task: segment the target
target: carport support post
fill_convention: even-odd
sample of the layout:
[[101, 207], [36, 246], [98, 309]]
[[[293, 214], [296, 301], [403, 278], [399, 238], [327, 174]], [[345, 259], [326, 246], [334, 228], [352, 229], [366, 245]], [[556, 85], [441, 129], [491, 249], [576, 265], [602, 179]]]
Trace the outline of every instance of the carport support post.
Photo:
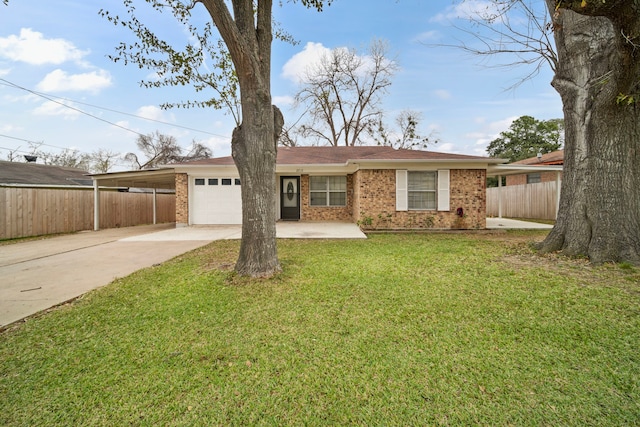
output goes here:
[[157, 204], [156, 200], [157, 192], [156, 188], [153, 188], [153, 224], [155, 225], [157, 222], [157, 214], [156, 210], [157, 208]]
[[502, 218], [502, 176], [498, 175], [498, 188], [499, 186], [498, 195], [498, 218]]
[[560, 177], [561, 175], [561, 171], [557, 171], [556, 174], [556, 209], [555, 216], [557, 220], [557, 218], [559, 210], [560, 199], [561, 191], [561, 181]]
[[98, 180], [94, 178], [93, 182], [94, 186], [94, 231], [98, 231], [99, 229], [100, 217], [100, 198]]

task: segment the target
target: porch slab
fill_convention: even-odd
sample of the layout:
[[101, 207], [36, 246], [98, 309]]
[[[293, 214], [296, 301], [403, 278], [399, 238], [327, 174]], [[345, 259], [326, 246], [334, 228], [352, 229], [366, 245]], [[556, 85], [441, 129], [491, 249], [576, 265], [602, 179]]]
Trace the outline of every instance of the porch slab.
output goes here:
[[[305, 239], [367, 239], [365, 235], [356, 224], [343, 222], [317, 222], [295, 221], [278, 221], [276, 225], [276, 238]], [[241, 225], [211, 225], [209, 226], [198, 226], [182, 227], [159, 231], [154, 233], [128, 237], [121, 240], [126, 242], [143, 241], [199, 241], [232, 240], [241, 238]]]

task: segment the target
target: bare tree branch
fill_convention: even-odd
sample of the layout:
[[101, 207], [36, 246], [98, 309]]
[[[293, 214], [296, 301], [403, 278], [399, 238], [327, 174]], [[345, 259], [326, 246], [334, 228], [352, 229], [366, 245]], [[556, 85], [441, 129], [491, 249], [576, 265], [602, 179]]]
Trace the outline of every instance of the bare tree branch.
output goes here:
[[483, 57], [503, 56], [507, 61], [492, 67], [502, 67], [529, 66], [533, 67], [530, 72], [512, 86], [513, 88], [539, 74], [540, 70], [547, 64], [555, 73], [558, 60], [555, 48], [552, 23], [544, 4], [540, 5], [532, 0], [494, 0], [492, 4], [494, 8], [489, 12], [468, 18], [471, 28], [454, 25], [454, 27], [474, 40], [475, 44], [469, 44], [461, 41], [457, 44], [437, 44], [432, 46], [455, 48], [460, 49], [470, 54]]
[[335, 146], [341, 145], [350, 146], [362, 144], [361, 134], [382, 118], [380, 107], [381, 98], [391, 84], [391, 78], [397, 69], [397, 63], [387, 58], [388, 46], [384, 41], [373, 41], [365, 55], [360, 55], [353, 49], [335, 49], [321, 59], [318, 64], [306, 73], [300, 90], [296, 96], [296, 102], [307, 106], [309, 114], [308, 122], [298, 127], [296, 131], [302, 136], [323, 143]]

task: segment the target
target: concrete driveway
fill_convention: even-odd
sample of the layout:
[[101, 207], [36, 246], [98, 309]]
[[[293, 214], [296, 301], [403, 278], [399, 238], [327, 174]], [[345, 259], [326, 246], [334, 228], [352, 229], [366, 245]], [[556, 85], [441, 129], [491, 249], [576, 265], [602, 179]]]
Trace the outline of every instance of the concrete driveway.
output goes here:
[[[212, 226], [177, 228], [172, 224], [163, 224], [84, 232], [46, 239], [0, 246], [0, 328], [34, 314], [78, 297], [91, 290], [106, 285], [117, 278], [126, 276], [138, 270], [163, 262], [215, 240], [241, 238], [241, 226]], [[366, 238], [357, 225], [349, 223], [297, 222], [277, 222], [277, 238]], [[552, 228], [548, 225], [494, 218], [487, 220], [487, 228]]]
[[[0, 246], [0, 328], [34, 314], [78, 297], [91, 290], [106, 285], [117, 278], [126, 276], [138, 270], [163, 262], [215, 240], [226, 239], [239, 239], [241, 235], [241, 226], [223, 226], [175, 228], [173, 224], [143, 226], [84, 232], [46, 239], [29, 241]], [[341, 223], [286, 223], [278, 222], [276, 235], [280, 238], [367, 238], [355, 224]]]

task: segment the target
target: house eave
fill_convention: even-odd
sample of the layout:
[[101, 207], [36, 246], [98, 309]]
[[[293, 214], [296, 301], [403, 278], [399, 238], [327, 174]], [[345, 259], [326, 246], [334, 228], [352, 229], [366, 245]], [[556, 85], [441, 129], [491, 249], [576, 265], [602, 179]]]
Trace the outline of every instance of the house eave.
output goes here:
[[524, 174], [535, 172], [562, 172], [564, 166], [560, 165], [529, 165], [507, 164], [491, 165], [487, 170], [487, 176], [504, 176]]
[[158, 168], [156, 169], [150, 169], [122, 172], [115, 172], [89, 175], [99, 186], [116, 187], [126, 187], [166, 189], [175, 189], [175, 170], [172, 168]]

